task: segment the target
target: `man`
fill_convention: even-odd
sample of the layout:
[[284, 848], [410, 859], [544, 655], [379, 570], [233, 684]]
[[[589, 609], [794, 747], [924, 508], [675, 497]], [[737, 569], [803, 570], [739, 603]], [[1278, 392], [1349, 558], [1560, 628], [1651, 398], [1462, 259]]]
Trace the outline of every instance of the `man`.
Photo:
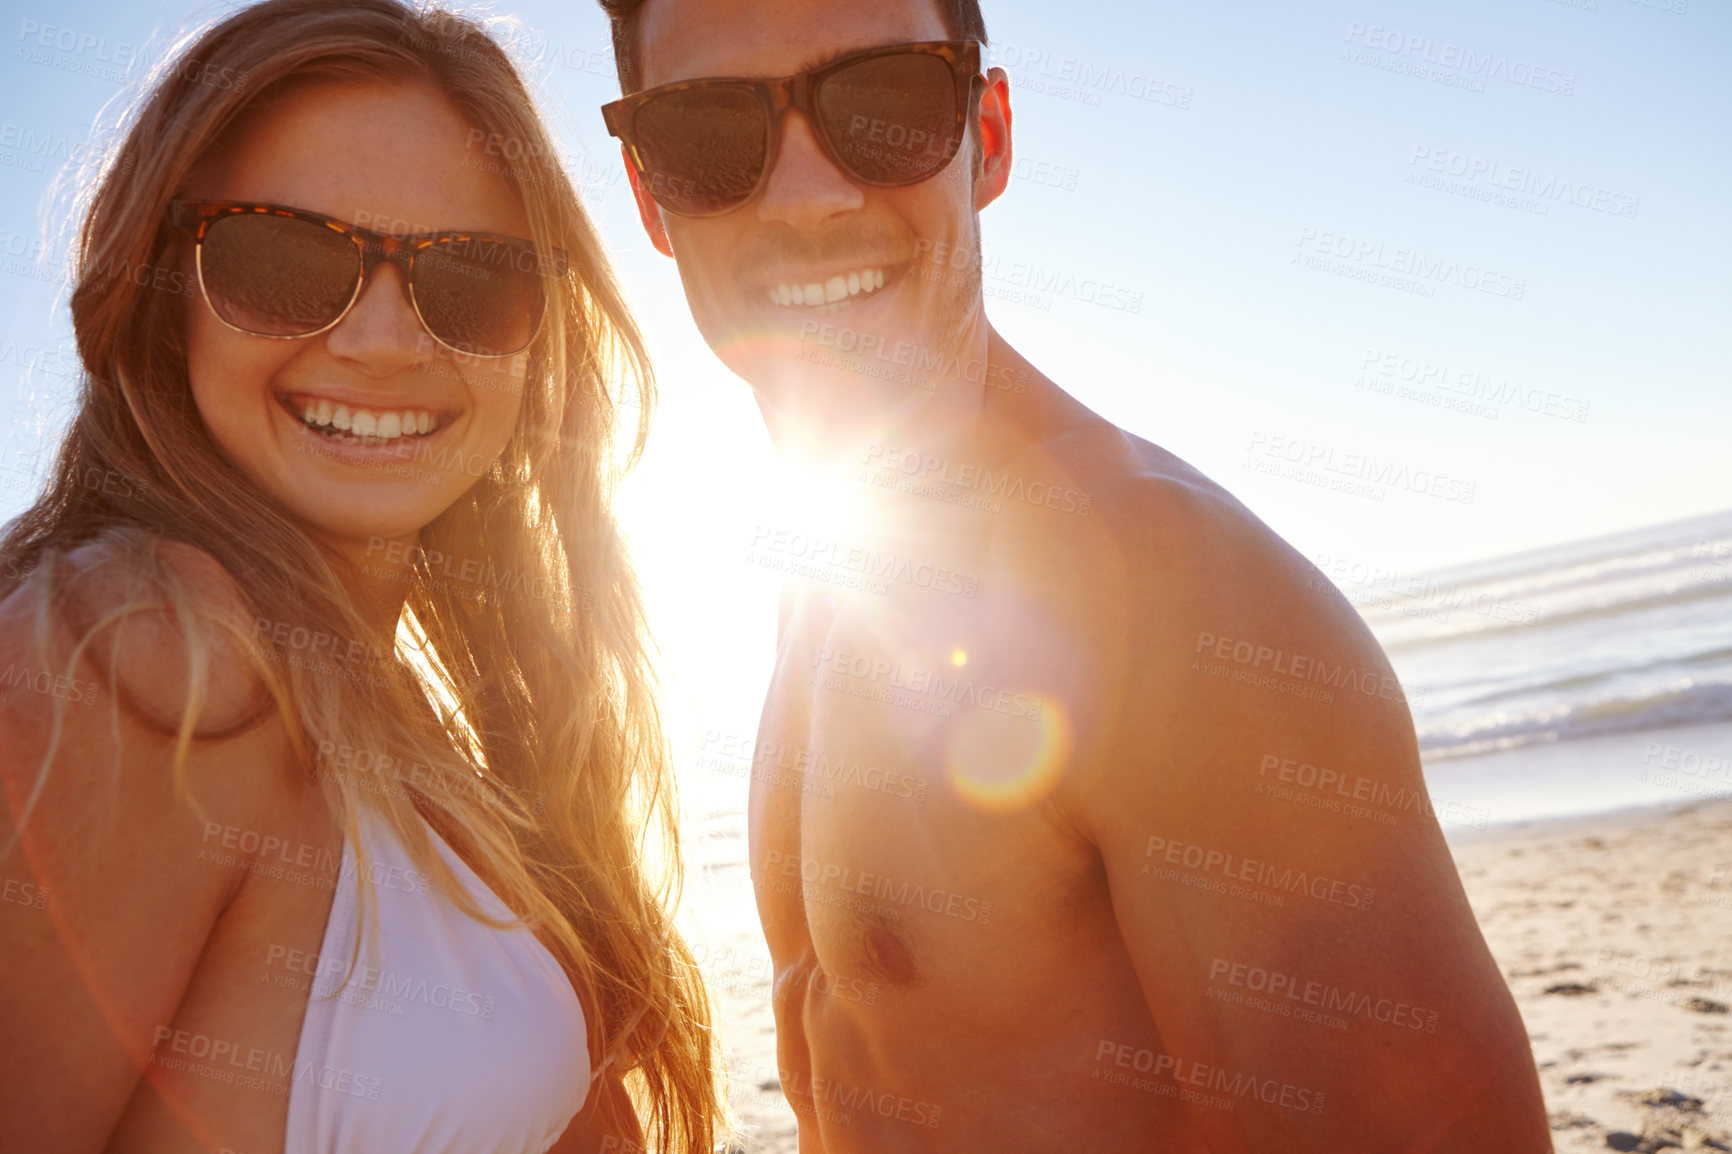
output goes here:
[[[1004, 71], [977, 72], [984, 28], [973, 0], [608, 0], [625, 99], [609, 108], [649, 238], [677, 263], [696, 324], [719, 357], [750, 384], [809, 521], [761, 525], [749, 543], [754, 561], [787, 571], [776, 664], [761, 724], [749, 814], [753, 880], [773, 964], [781, 1086], [799, 1117], [801, 1151], [1545, 1151], [1550, 1145], [1537, 1077], [1516, 1007], [1479, 933], [1426, 796], [1407, 705], [1382, 653], [1350, 606], [1296, 553], [1218, 486], [1166, 452], [1110, 425], [1071, 398], [1007, 344], [983, 313], [977, 214], [1003, 192], [1012, 170], [1012, 116]], [[793, 82], [688, 84], [737, 77]]]

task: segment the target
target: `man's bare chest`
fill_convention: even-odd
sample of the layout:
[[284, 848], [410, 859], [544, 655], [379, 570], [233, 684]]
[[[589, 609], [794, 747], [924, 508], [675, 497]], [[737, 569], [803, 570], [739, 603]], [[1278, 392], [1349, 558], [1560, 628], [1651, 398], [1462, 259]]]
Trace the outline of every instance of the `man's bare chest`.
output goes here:
[[1054, 941], [1054, 934], [1104, 910], [1092, 850], [1059, 820], [1050, 799], [1074, 752], [1067, 712], [1051, 678], [1030, 662], [1040, 646], [1019, 649], [992, 620], [997, 608], [990, 603], [939, 608], [851, 603], [795, 613], [784, 640], [762, 720], [753, 774], [754, 870], [763, 909], [787, 934], [770, 933], [773, 952], [811, 948], [824, 969], [903, 987], [921, 987], [1003, 958], [1006, 939]]

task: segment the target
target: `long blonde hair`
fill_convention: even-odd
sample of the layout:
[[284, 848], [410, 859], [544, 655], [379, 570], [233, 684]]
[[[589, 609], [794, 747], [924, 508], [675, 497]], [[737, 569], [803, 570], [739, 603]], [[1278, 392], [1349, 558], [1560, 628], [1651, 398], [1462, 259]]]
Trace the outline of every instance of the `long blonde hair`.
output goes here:
[[[72, 316], [83, 373], [74, 417], [42, 495], [0, 539], [4, 597], [28, 574], [49, 599], [59, 557], [92, 543], [145, 583], [137, 609], [170, 610], [180, 621], [194, 675], [177, 722], [176, 781], [185, 789], [187, 750], [213, 735], [199, 724], [211, 628], [225, 634], [256, 670], [298, 753], [359, 856], [359, 814], [379, 813], [438, 886], [472, 917], [488, 920], [436, 852], [420, 813], [475, 865], [507, 905], [548, 942], [586, 1007], [592, 1068], [619, 1067], [654, 1150], [709, 1154], [722, 1122], [708, 1003], [694, 958], [670, 922], [681, 874], [673, 783], [654, 696], [641, 599], [610, 505], [617, 482], [642, 451], [654, 385], [644, 348], [594, 233], [512, 60], [478, 23], [438, 9], [413, 10], [393, 0], [265, 0], [188, 37], [157, 71], [89, 190], [72, 251]], [[264, 93], [289, 80], [424, 82], [444, 93], [487, 140], [511, 142], [498, 169], [520, 194], [535, 244], [568, 252], [570, 273], [548, 280], [546, 321], [527, 357], [521, 418], [508, 447], [466, 494], [422, 530], [399, 636], [415, 638], [419, 660], [307, 661], [305, 638], [330, 638], [327, 656], [365, 652], [368, 633], [332, 556], [224, 459], [200, 419], [186, 378], [184, 295], [162, 290], [161, 270], [179, 268], [186, 241], [163, 226], [165, 206], [213, 144]], [[191, 593], [185, 574], [164, 559], [164, 541], [198, 548], [221, 565], [253, 619], [241, 620]], [[433, 555], [485, 560], [473, 582], [440, 581], [426, 561]], [[380, 788], [378, 769], [388, 764], [429, 766], [405, 788]], [[87, 486], [91, 469], [132, 479], [127, 486]], [[635, 401], [636, 426], [622, 445], [618, 428]]]

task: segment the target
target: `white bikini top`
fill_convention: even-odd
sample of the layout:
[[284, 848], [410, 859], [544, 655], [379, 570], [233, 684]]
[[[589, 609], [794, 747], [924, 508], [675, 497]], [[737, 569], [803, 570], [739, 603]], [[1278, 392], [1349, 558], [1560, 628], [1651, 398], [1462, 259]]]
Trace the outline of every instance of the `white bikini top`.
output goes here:
[[[297, 1049], [289, 1103], [285, 1154], [542, 1154], [557, 1141], [584, 1103], [591, 1078], [584, 1013], [566, 974], [527, 928], [498, 931], [462, 914], [412, 862], [384, 819], [362, 812], [360, 820], [377, 907], [377, 938], [366, 925], [352, 974], [349, 967], [356, 928], [356, 862], [348, 839]], [[488, 915], [509, 919], [510, 911], [435, 832], [432, 843]]]

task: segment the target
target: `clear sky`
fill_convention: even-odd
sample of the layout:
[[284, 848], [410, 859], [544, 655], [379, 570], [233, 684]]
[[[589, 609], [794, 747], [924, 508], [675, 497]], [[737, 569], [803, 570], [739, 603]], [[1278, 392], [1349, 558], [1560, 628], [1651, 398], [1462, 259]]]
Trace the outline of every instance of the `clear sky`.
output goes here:
[[[1013, 343], [1079, 399], [1130, 431], [1171, 449], [1223, 483], [1303, 552], [1414, 571], [1732, 506], [1732, 213], [1732, 12], [1711, 0], [1328, 0], [1304, 4], [984, 1], [995, 61], [1011, 72], [1019, 177], [984, 217], [989, 315]], [[775, 579], [740, 560], [768, 493], [770, 450], [746, 388], [713, 360], [691, 325], [675, 271], [642, 237], [597, 106], [617, 94], [603, 16], [587, 0], [501, 0], [488, 10], [517, 17], [543, 101], [651, 341], [662, 389], [651, 453], [623, 504], [674, 681], [698, 726], [750, 729], [768, 662]], [[0, 28], [0, 397], [15, 421], [0, 433], [0, 518], [18, 511], [31, 484], [16, 454], [54, 440], [72, 385], [64, 295], [29, 259], [53, 218], [49, 182], [104, 107], [127, 96], [128, 58], [155, 59], [181, 29], [227, 9], [172, 0], [6, 2]]]

